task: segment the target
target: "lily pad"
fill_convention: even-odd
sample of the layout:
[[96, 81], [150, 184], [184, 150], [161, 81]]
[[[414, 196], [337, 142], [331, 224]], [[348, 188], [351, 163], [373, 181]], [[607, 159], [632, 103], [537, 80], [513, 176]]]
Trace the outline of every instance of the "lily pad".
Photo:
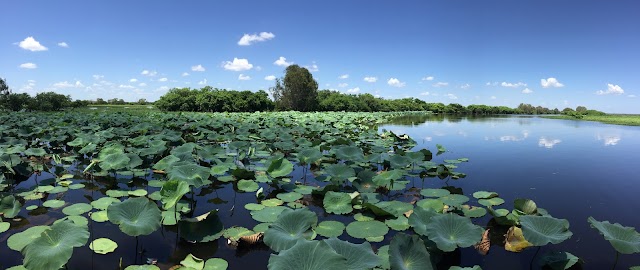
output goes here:
[[384, 223], [376, 220], [371, 221], [356, 221], [351, 223], [347, 225], [346, 230], [349, 235], [355, 238], [359, 238], [361, 239], [373, 237], [378, 237], [382, 236], [382, 237], [388, 233], [389, 229]]
[[149, 193], [146, 190], [142, 189], [136, 189], [138, 190], [130, 191], [129, 190], [128, 195], [132, 196], [141, 197], [145, 196]]
[[477, 199], [490, 199], [498, 196], [499, 195], [495, 192], [482, 191], [478, 191], [473, 193], [473, 197]]
[[623, 254], [631, 254], [640, 252], [640, 234], [632, 227], [625, 227], [618, 223], [611, 224], [609, 221], [598, 221], [589, 216], [588, 221], [591, 225], [591, 227], [597, 229], [604, 238], [609, 241], [616, 251]]
[[3, 197], [0, 201], [0, 214], [7, 218], [12, 218], [16, 217], [19, 213], [21, 209], [22, 205], [13, 195], [8, 195], [10, 196]]
[[522, 227], [523, 235], [527, 241], [536, 246], [543, 246], [549, 243], [557, 244], [566, 240], [572, 236], [572, 232], [569, 231], [569, 222], [564, 219], [557, 219], [552, 217], [542, 216], [534, 216], [527, 215], [523, 216], [520, 216], [520, 223]]
[[105, 254], [113, 252], [118, 247], [117, 243], [107, 238], [100, 238], [96, 239], [90, 243], [89, 248], [98, 254]]
[[271, 207], [283, 205], [281, 204], [285, 203], [281, 200], [276, 198], [271, 198], [273, 199], [269, 199], [261, 201], [261, 204], [267, 207]]
[[210, 258], [212, 259], [208, 259], [205, 263], [203, 270], [226, 270], [228, 267], [228, 263], [226, 260], [219, 258]]
[[352, 212], [353, 210], [351, 203], [352, 198], [348, 193], [328, 191], [325, 195], [323, 202], [324, 207], [327, 213], [342, 214], [347, 214]]
[[438, 249], [448, 252], [455, 250], [458, 247], [468, 247], [477, 243], [481, 240], [484, 229], [478, 226], [473, 224], [469, 218], [460, 216], [453, 214], [440, 214], [431, 218], [429, 223], [426, 226], [426, 234], [430, 240], [436, 243]]
[[257, 190], [258, 190], [259, 186], [255, 181], [251, 180], [239, 180], [237, 183], [238, 190], [245, 192], [253, 192]]
[[271, 161], [267, 169], [267, 173], [273, 178], [282, 177], [289, 175], [293, 170], [293, 164], [285, 158], [283, 157]]
[[120, 202], [120, 200], [110, 197], [102, 197], [90, 203], [93, 208], [100, 210], [106, 210], [111, 204], [116, 202]]
[[130, 198], [122, 202], [117, 202], [110, 205], [107, 209], [107, 213], [109, 220], [113, 223], [118, 225], [121, 231], [130, 236], [137, 236], [150, 234], [159, 228], [161, 223], [161, 212], [155, 203], [144, 197], [138, 197], [136, 198]]
[[301, 239], [290, 248], [281, 252], [277, 255], [271, 254], [269, 260], [268, 265], [268, 269], [287, 270], [302, 270], [300, 269], [311, 270], [340, 269], [347, 269], [347, 259], [334, 251], [328, 244], [323, 241], [309, 241]]
[[438, 198], [445, 204], [451, 206], [460, 206], [470, 200], [467, 196], [466, 196], [458, 194], [451, 194], [449, 195]]
[[22, 232], [11, 235], [7, 240], [7, 244], [10, 249], [20, 252], [27, 245], [40, 236], [42, 232], [49, 228], [49, 226], [35, 226], [30, 228], [29, 228]]
[[72, 216], [76, 215], [81, 215], [89, 211], [93, 208], [90, 204], [84, 203], [77, 203], [66, 207], [62, 209], [62, 211], [65, 215]]
[[249, 204], [245, 204], [244, 208], [248, 210], [253, 211], [261, 210], [265, 208], [265, 206], [261, 204], [251, 203], [247, 203]]
[[105, 222], [109, 220], [108, 217], [107, 212], [106, 210], [102, 210], [100, 211], [94, 212], [90, 214], [91, 219], [96, 222]]
[[330, 220], [326, 220], [319, 223], [314, 229], [316, 233], [320, 235], [328, 238], [333, 237], [337, 237], [343, 234], [344, 230], [345, 230], [345, 226], [342, 222]]
[[441, 197], [449, 195], [450, 193], [448, 190], [444, 189], [422, 189], [420, 192], [420, 194], [426, 197]]
[[540, 265], [544, 266], [548, 266], [550, 268], [554, 270], [565, 270], [569, 269], [578, 263], [582, 265], [582, 260], [578, 257], [568, 252], [550, 251], [542, 256], [540, 259]]
[[276, 195], [276, 197], [284, 202], [293, 202], [297, 200], [302, 198], [304, 196], [300, 193], [294, 192], [289, 192], [287, 193], [280, 193]]
[[267, 207], [263, 209], [255, 211], [251, 211], [250, 213], [253, 219], [259, 222], [271, 223], [276, 221], [278, 216], [285, 210], [289, 209], [288, 208], [281, 206], [275, 206], [273, 207]]
[[194, 163], [189, 164], [174, 166], [168, 170], [168, 176], [170, 180], [179, 180], [184, 181], [190, 185], [196, 188], [202, 187], [208, 179], [210, 175], [210, 169], [196, 164]]
[[184, 219], [179, 222], [179, 228], [181, 232], [181, 237], [186, 240], [192, 242], [209, 242], [218, 239], [222, 234], [224, 227], [216, 211], [214, 210], [195, 218], [189, 219]]
[[200, 270], [204, 268], [204, 264], [205, 264], [204, 260], [196, 257], [191, 254], [188, 254], [185, 258], [185, 259], [180, 262], [181, 264], [182, 265], [189, 269], [200, 269]]
[[2, 233], [6, 231], [10, 228], [10, 223], [6, 222], [0, 222], [0, 233]]
[[161, 199], [164, 209], [169, 209], [175, 206], [178, 201], [187, 193], [190, 192], [189, 185], [186, 181], [176, 180], [170, 180], [165, 182], [162, 187], [160, 191]]
[[51, 227], [43, 231], [41, 235], [30, 243], [21, 251], [24, 256], [23, 265], [28, 269], [48, 269], [57, 270], [67, 263], [71, 257], [73, 252], [73, 248], [82, 246], [86, 244], [89, 237], [89, 233], [86, 226], [79, 226], [69, 221], [63, 221], [58, 223], [54, 223]]
[[415, 232], [418, 234], [425, 236], [427, 235], [427, 224], [429, 224], [432, 217], [439, 215], [432, 209], [427, 209], [420, 207], [416, 207], [411, 215], [409, 216], [408, 221], [409, 225], [413, 227]]
[[313, 212], [307, 209], [298, 209], [295, 210], [284, 212], [278, 216], [277, 220], [271, 224], [269, 229], [264, 234], [264, 243], [277, 252], [290, 248], [295, 245], [298, 239], [305, 239], [310, 240], [314, 238], [316, 234], [310, 229], [317, 224], [317, 215]]
[[342, 241], [336, 238], [330, 238], [323, 241], [326, 243], [337, 253], [341, 255], [347, 259], [347, 269], [351, 270], [360, 269], [371, 269], [379, 265], [381, 262], [380, 258], [373, 252], [371, 245], [367, 242], [360, 244], [356, 244], [345, 241]]
[[431, 262], [429, 253], [426, 249], [424, 241], [416, 235], [409, 235], [402, 233], [398, 233], [392, 239], [389, 246], [389, 260], [391, 269], [406, 270], [433, 270], [434, 268]]
[[397, 231], [403, 231], [409, 228], [410, 226], [408, 222], [408, 219], [404, 216], [400, 216], [395, 219], [391, 219], [385, 220], [385, 224], [390, 228]]
[[242, 236], [246, 236], [254, 234], [255, 232], [246, 228], [242, 227], [230, 227], [232, 228], [228, 228], [223, 231], [223, 237], [224, 237], [231, 240], [238, 241]]
[[503, 204], [505, 202], [502, 198], [496, 197], [488, 199], [479, 199], [478, 202], [480, 204], [488, 207], [491, 206], [495, 206]]

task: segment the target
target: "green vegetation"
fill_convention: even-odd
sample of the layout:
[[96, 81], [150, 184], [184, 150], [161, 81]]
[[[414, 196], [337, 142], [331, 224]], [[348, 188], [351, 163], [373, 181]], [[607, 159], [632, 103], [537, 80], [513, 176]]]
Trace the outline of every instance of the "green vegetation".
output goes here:
[[287, 67], [285, 71], [285, 75], [283, 79], [278, 78], [274, 87], [270, 88], [277, 110], [313, 111], [317, 108], [318, 84], [310, 72], [305, 68], [294, 64]]
[[578, 120], [591, 121], [595, 121], [604, 123], [609, 124], [623, 125], [636, 126], [640, 126], [640, 115], [633, 115], [611, 114], [605, 115], [582, 115], [577, 117], [570, 115], [563, 115], [543, 116], [546, 118], [555, 119]]
[[[262, 242], [274, 252], [265, 264], [270, 269], [298, 269], [303, 266], [317, 265], [307, 269], [327, 269], [333, 266], [348, 269], [435, 269], [440, 259], [459, 249], [474, 247], [484, 254], [491, 248], [502, 248], [511, 252], [563, 242], [573, 236], [567, 220], [555, 218], [530, 199], [516, 199], [511, 210], [502, 206], [505, 202], [496, 191], [466, 191], [449, 185], [448, 181], [465, 178], [466, 174], [458, 171], [469, 158], [446, 159], [441, 163], [434, 162], [433, 157], [450, 153], [441, 145], [415, 150], [416, 142], [408, 136], [386, 131], [378, 132], [377, 125], [403, 113], [310, 113], [288, 112], [236, 113], [170, 113], [150, 111], [144, 113], [72, 112], [61, 113], [9, 113], [0, 115], [0, 214], [5, 219], [24, 218], [41, 209], [62, 208], [63, 217], [52, 224], [21, 230], [29, 223], [0, 222], [0, 233], [10, 235], [7, 242], [10, 248], [22, 252], [26, 269], [59, 269], [72, 259], [75, 249], [90, 249], [99, 254], [120, 252], [116, 246], [136, 246], [139, 236], [159, 237], [161, 226], [164, 234], [175, 234], [186, 245], [211, 242], [225, 236], [230, 244], [250, 246]], [[610, 241], [618, 252], [626, 254], [639, 252], [640, 235], [634, 229], [588, 219]], [[252, 221], [229, 225], [234, 219], [218, 213], [214, 204], [197, 205], [196, 196], [209, 201], [220, 200], [217, 193], [223, 188], [230, 192], [239, 197]], [[190, 254], [179, 264], [196, 269], [227, 268], [226, 261], [213, 258], [205, 261]], [[554, 265], [572, 266], [582, 261], [566, 251], [542, 255], [543, 263], [557, 269]], [[106, 223], [117, 225], [120, 231], [110, 239], [97, 239], [87, 245], [89, 237], [95, 240]], [[340, 239], [345, 234], [365, 241], [357, 245]], [[380, 243], [375, 253], [370, 243]], [[129, 266], [125, 269], [139, 269], [144, 266]], [[38, 175], [50, 175], [38, 181]], [[44, 208], [35, 207], [42, 201]], [[489, 220], [480, 218], [488, 214]]]
[[168, 111], [184, 111], [207, 112], [245, 112], [268, 111], [272, 110], [274, 106], [267, 93], [263, 91], [259, 91], [255, 93], [250, 91], [235, 91], [223, 90], [208, 86], [198, 90], [192, 90], [188, 88], [173, 88], [153, 104], [161, 110]]

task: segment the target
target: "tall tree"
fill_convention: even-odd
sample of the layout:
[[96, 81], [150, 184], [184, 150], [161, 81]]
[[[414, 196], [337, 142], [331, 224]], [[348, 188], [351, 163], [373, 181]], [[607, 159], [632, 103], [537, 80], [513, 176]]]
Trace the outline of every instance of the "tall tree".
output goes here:
[[6, 83], [5, 79], [1, 78], [0, 79], [0, 95], [5, 96], [5, 95], [9, 95], [11, 92], [7, 84]]
[[295, 65], [287, 66], [285, 76], [281, 79], [276, 79], [276, 86], [269, 88], [275, 101], [278, 109], [302, 111], [311, 111], [316, 109], [318, 103], [317, 99], [318, 93], [318, 84], [314, 79], [311, 73], [306, 68]]

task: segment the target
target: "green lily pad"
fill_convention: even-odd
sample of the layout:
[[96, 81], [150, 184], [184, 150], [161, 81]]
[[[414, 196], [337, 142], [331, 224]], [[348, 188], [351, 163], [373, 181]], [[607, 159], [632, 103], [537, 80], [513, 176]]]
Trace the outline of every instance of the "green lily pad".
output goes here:
[[0, 222], [0, 233], [2, 233], [6, 231], [10, 228], [10, 223], [6, 222]]
[[265, 208], [265, 206], [261, 204], [251, 203], [249, 203], [244, 206], [246, 210], [254, 211], [261, 210]]
[[16, 217], [19, 213], [21, 209], [22, 205], [13, 195], [9, 195], [0, 199], [0, 214], [7, 218], [12, 218]]
[[145, 196], [149, 193], [146, 190], [142, 189], [136, 189], [138, 190], [130, 191], [129, 190], [128, 195], [132, 196], [141, 197]]
[[178, 201], [187, 193], [190, 191], [189, 185], [186, 181], [176, 180], [169, 180], [164, 183], [160, 191], [161, 199], [164, 209], [169, 209], [175, 206]]
[[107, 209], [107, 213], [109, 221], [119, 226], [121, 231], [130, 236], [146, 235], [150, 234], [159, 228], [161, 223], [161, 212], [155, 203], [144, 197], [138, 197], [136, 198], [130, 198], [122, 202], [112, 203]]
[[323, 202], [324, 207], [327, 213], [342, 214], [347, 214], [352, 212], [353, 210], [351, 203], [351, 197], [348, 193], [328, 191], [325, 195]]
[[375, 216], [371, 214], [367, 213], [358, 213], [353, 216], [356, 221], [368, 221], [375, 220]]
[[210, 169], [196, 164], [194, 163], [189, 164], [174, 166], [170, 169], [169, 169], [167, 173], [170, 180], [179, 180], [184, 181], [190, 185], [196, 188], [202, 187], [208, 179], [210, 175]]
[[395, 219], [391, 219], [385, 220], [385, 224], [390, 228], [397, 231], [403, 231], [409, 228], [410, 226], [408, 222], [408, 219], [404, 216], [400, 216]]
[[470, 200], [467, 196], [466, 196], [458, 194], [449, 194], [451, 195], [444, 196], [440, 198], [439, 198], [444, 204], [457, 207], [460, 206]]
[[273, 199], [269, 199], [261, 201], [261, 204], [267, 207], [271, 207], [283, 205], [281, 204], [285, 203], [281, 200], [276, 198], [271, 198]]
[[62, 212], [66, 215], [70, 216], [77, 215], [81, 215], [89, 211], [93, 208], [90, 204], [84, 203], [77, 203], [66, 207], [62, 209]]
[[118, 247], [117, 243], [107, 238], [100, 238], [96, 239], [90, 243], [89, 248], [98, 254], [105, 254], [113, 252]]
[[258, 190], [259, 186], [255, 181], [251, 180], [239, 180], [237, 183], [238, 190], [245, 192], [254, 192]]
[[475, 218], [479, 218], [484, 216], [485, 214], [486, 216], [487, 210], [484, 208], [466, 205], [462, 205], [462, 210], [464, 214], [466, 217]]
[[90, 203], [93, 208], [100, 210], [107, 210], [107, 209], [111, 204], [116, 202], [120, 202], [121, 201], [112, 197], [102, 197]]
[[106, 210], [102, 210], [100, 211], [94, 212], [90, 214], [91, 219], [96, 222], [105, 222], [109, 220], [108, 217], [107, 212]]
[[264, 243], [277, 252], [290, 248], [296, 244], [297, 240], [302, 238], [305, 239], [310, 240], [314, 238], [316, 234], [310, 229], [317, 224], [317, 215], [313, 212], [307, 209], [298, 209], [281, 213], [278, 217], [276, 221], [272, 223], [270, 227], [264, 234]]
[[434, 268], [431, 262], [430, 255], [426, 249], [424, 241], [416, 235], [409, 236], [409, 235], [402, 233], [398, 233], [392, 239], [389, 246], [389, 260], [391, 269], [406, 270], [433, 270]]
[[449, 191], [445, 189], [424, 189], [420, 191], [420, 194], [426, 197], [441, 197], [446, 196], [450, 194], [450, 191]]
[[438, 249], [448, 252], [455, 250], [458, 247], [469, 247], [481, 241], [484, 230], [483, 228], [473, 224], [469, 218], [460, 216], [453, 214], [440, 214], [435, 216], [431, 217], [430, 221], [426, 226], [426, 234], [430, 240], [436, 243]]
[[408, 203], [399, 201], [383, 201], [375, 204], [376, 206], [393, 215], [397, 217], [403, 216], [404, 214], [405, 213], [413, 209], [412, 205]]
[[289, 175], [293, 170], [293, 164], [285, 158], [283, 157], [271, 161], [267, 169], [267, 173], [273, 178], [282, 177]]
[[200, 270], [204, 268], [204, 264], [205, 264], [204, 260], [196, 257], [191, 254], [188, 254], [185, 258], [185, 259], [180, 262], [181, 264], [182, 265], [189, 269], [200, 269]]
[[286, 193], [280, 193], [276, 195], [276, 197], [284, 202], [293, 202], [302, 198], [304, 196], [300, 193], [296, 192], [290, 192]]
[[250, 212], [251, 215], [253, 219], [259, 222], [271, 223], [276, 221], [278, 216], [285, 210], [289, 208], [287, 208], [282, 206], [275, 206], [273, 207], [267, 207], [261, 210], [253, 211]]
[[68, 221], [55, 223], [49, 228], [43, 231], [40, 236], [24, 247], [25, 248], [21, 251], [24, 256], [24, 266], [28, 269], [58, 269], [65, 265], [71, 257], [73, 252], [73, 248], [82, 246], [86, 244], [89, 237], [89, 233], [86, 226], [80, 226]]
[[617, 252], [624, 254], [631, 254], [640, 252], [640, 234], [632, 227], [625, 227], [618, 223], [611, 224], [609, 221], [598, 221], [589, 216], [588, 221], [591, 225], [591, 227], [597, 229], [614, 248]]
[[568, 252], [550, 251], [542, 256], [540, 259], [540, 265], [544, 266], [548, 266], [550, 268], [554, 270], [565, 270], [569, 269], [578, 263], [582, 264], [582, 260], [576, 256]]
[[203, 270], [226, 270], [228, 267], [228, 263], [226, 260], [219, 258], [210, 258], [212, 259], [208, 259], [205, 263]]
[[557, 244], [566, 240], [572, 236], [572, 232], [569, 231], [569, 222], [564, 219], [557, 219], [552, 217], [542, 216], [534, 216], [526, 215], [524, 216], [520, 216], [520, 222], [523, 234], [526, 240], [535, 246], [543, 246], [549, 243]]
[[221, 237], [224, 227], [217, 213], [215, 210], [195, 218], [189, 219], [184, 219], [179, 222], [179, 228], [181, 232], [181, 237], [186, 240], [192, 242], [208, 242], [216, 240]]
[[342, 222], [330, 220], [326, 220], [319, 223], [314, 229], [316, 233], [320, 235], [328, 238], [333, 237], [337, 237], [343, 234], [344, 230], [345, 230], [345, 226]]
[[69, 189], [74, 190], [81, 189], [85, 187], [85, 185], [80, 183], [76, 184], [73, 184], [68, 186]]
[[246, 228], [242, 227], [237, 227], [233, 226], [235, 227], [228, 228], [223, 231], [223, 237], [224, 237], [231, 240], [238, 241], [242, 236], [246, 236], [254, 234], [255, 232]]
[[431, 218], [438, 215], [433, 209], [427, 209], [420, 207], [416, 207], [413, 213], [409, 216], [408, 221], [409, 225], [414, 228], [414, 231], [418, 234], [425, 236], [427, 235], [427, 224], [431, 223]]
[[125, 270], [160, 270], [160, 268], [154, 265], [130, 265], [125, 268]]
[[479, 199], [478, 202], [480, 204], [488, 207], [491, 206], [495, 206], [503, 204], [505, 202], [502, 198], [496, 197], [488, 199]]
[[268, 230], [271, 223], [260, 223], [255, 226], [254, 225], [253, 231], [257, 233], [261, 232], [263, 233], [267, 230]]
[[498, 196], [499, 195], [495, 192], [482, 191], [478, 191], [473, 193], [473, 197], [477, 199], [490, 199]]
[[330, 238], [323, 241], [326, 243], [337, 253], [341, 255], [347, 259], [347, 269], [371, 269], [377, 267], [381, 263], [380, 259], [373, 251], [370, 243], [366, 242], [360, 244], [356, 244], [345, 241], [342, 241], [336, 238]]
[[309, 241], [301, 239], [292, 246], [292, 247], [281, 252], [277, 255], [271, 254], [269, 260], [268, 265], [268, 269], [288, 270], [301, 270], [299, 269], [312, 270], [339, 269], [347, 269], [347, 259], [337, 253], [324, 241]]
[[36, 209], [39, 207], [36, 205], [29, 205], [31, 206], [27, 206], [25, 209], [29, 211], [31, 211]]
[[107, 190], [106, 193], [107, 196], [115, 198], [124, 197], [129, 196], [128, 191], [124, 190]]
[[431, 209], [435, 211], [436, 212], [443, 212], [445, 204], [440, 200], [438, 199], [425, 199], [418, 201], [416, 204], [416, 206], [426, 209]]
[[378, 237], [386, 235], [390, 229], [384, 223], [376, 220], [371, 221], [358, 221], [352, 222], [346, 226], [346, 230], [349, 235], [355, 238], [359, 238], [361, 239], [373, 237]]
[[49, 226], [35, 226], [30, 228], [29, 228], [22, 232], [13, 234], [7, 240], [7, 244], [10, 249], [20, 252], [27, 245], [40, 236], [42, 232], [49, 228]]

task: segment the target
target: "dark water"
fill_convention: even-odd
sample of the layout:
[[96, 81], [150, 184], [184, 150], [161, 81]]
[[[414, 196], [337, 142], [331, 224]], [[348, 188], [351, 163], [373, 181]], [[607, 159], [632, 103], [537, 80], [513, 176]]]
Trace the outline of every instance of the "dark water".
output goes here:
[[[407, 133], [419, 143], [418, 148], [428, 147], [433, 150], [435, 143], [444, 145], [450, 152], [438, 157], [468, 157], [470, 162], [462, 165], [459, 170], [469, 175], [464, 179], [449, 181], [451, 185], [463, 188], [465, 195], [471, 196], [474, 191], [484, 190], [497, 192], [506, 202], [502, 207], [512, 209], [512, 201], [517, 198], [528, 198], [534, 200], [538, 206], [547, 209], [552, 216], [569, 220], [570, 228], [574, 235], [568, 240], [558, 245], [548, 245], [542, 248], [539, 255], [549, 250], [567, 251], [585, 260], [584, 269], [611, 269], [615, 259], [615, 249], [594, 229], [590, 228], [587, 218], [591, 216], [600, 221], [605, 220], [640, 229], [640, 127], [619, 126], [583, 121], [555, 120], [536, 117], [434, 118], [407, 119], [400, 125], [386, 125], [387, 129], [400, 133]], [[521, 254], [514, 254], [494, 246], [489, 254], [483, 258], [477, 258], [473, 250], [463, 250], [462, 263], [469, 266], [481, 259], [483, 269], [526, 269], [536, 248], [529, 248]], [[631, 266], [640, 265], [640, 255], [620, 255], [616, 269], [627, 269]]]
[[[469, 198], [474, 191], [484, 190], [498, 192], [506, 202], [502, 207], [512, 209], [514, 198], [530, 198], [555, 217], [569, 220], [573, 237], [561, 244], [542, 247], [538, 256], [550, 250], [568, 251], [584, 259], [584, 269], [610, 269], [615, 260], [615, 250], [587, 222], [587, 217], [621, 223], [626, 226], [640, 225], [640, 205], [638, 184], [640, 149], [640, 128], [609, 125], [599, 123], [544, 119], [535, 117], [435, 118], [401, 118], [398, 123], [381, 127], [400, 134], [407, 133], [418, 142], [417, 149], [427, 148], [435, 152], [435, 143], [442, 144], [449, 151], [433, 158], [438, 163], [446, 159], [465, 157], [471, 159], [456, 170], [468, 174], [464, 179], [444, 181], [437, 179], [428, 179], [423, 187], [437, 188], [448, 185], [460, 188]], [[125, 235], [114, 225], [109, 222], [97, 223], [90, 220], [91, 239], [107, 237], [118, 243], [119, 247], [115, 252], [105, 255], [94, 254], [87, 246], [76, 248], [68, 265], [68, 269], [119, 269], [119, 265], [144, 264], [148, 258], [156, 259], [163, 270], [178, 263], [189, 253], [201, 258], [219, 257], [229, 261], [229, 269], [265, 269], [271, 251], [265, 247], [248, 250], [231, 248], [223, 238], [210, 243], [194, 244], [176, 238], [176, 226], [164, 226], [153, 234], [136, 238]], [[80, 180], [74, 179], [74, 183], [83, 183], [88, 187], [80, 190], [71, 190], [62, 195], [52, 194], [42, 200], [28, 201], [19, 215], [24, 218], [21, 227], [19, 222], [12, 222], [11, 230], [0, 234], [0, 265], [2, 269], [22, 263], [22, 255], [6, 247], [6, 238], [33, 225], [47, 225], [64, 216], [59, 208], [43, 212], [44, 208], [28, 211], [24, 209], [28, 205], [41, 205], [44, 200], [58, 198], [72, 203], [87, 202], [103, 197], [107, 189], [147, 189], [150, 193], [159, 189], [146, 186], [146, 181], [135, 178], [132, 184], [118, 183], [111, 177], [99, 180]], [[196, 190], [193, 217], [217, 208], [225, 227], [242, 226], [250, 229], [258, 224], [244, 207], [246, 203], [257, 202], [254, 193], [236, 192], [232, 184], [220, 183]], [[482, 256], [470, 247], [447, 255], [442, 269], [448, 269], [448, 265], [471, 266], [478, 263], [484, 269], [528, 269], [536, 248], [530, 248], [521, 253], [510, 253], [495, 244], [488, 255]], [[631, 266], [640, 264], [640, 255], [620, 255], [617, 269], [627, 269]], [[321, 207], [311, 205], [310, 209], [318, 213], [320, 220], [332, 219], [348, 223], [354, 218], [346, 216], [325, 215]], [[35, 176], [17, 186], [27, 188], [35, 185]], [[373, 243], [374, 249], [387, 243], [394, 233], [389, 233], [383, 243]], [[358, 243], [363, 240], [352, 239], [345, 233], [339, 238]], [[488, 216], [475, 221], [477, 225], [486, 226]], [[293, 177], [302, 178], [302, 169], [297, 167]], [[51, 177], [44, 174], [37, 179], [41, 181]], [[419, 186], [423, 184], [418, 180], [412, 184]]]

